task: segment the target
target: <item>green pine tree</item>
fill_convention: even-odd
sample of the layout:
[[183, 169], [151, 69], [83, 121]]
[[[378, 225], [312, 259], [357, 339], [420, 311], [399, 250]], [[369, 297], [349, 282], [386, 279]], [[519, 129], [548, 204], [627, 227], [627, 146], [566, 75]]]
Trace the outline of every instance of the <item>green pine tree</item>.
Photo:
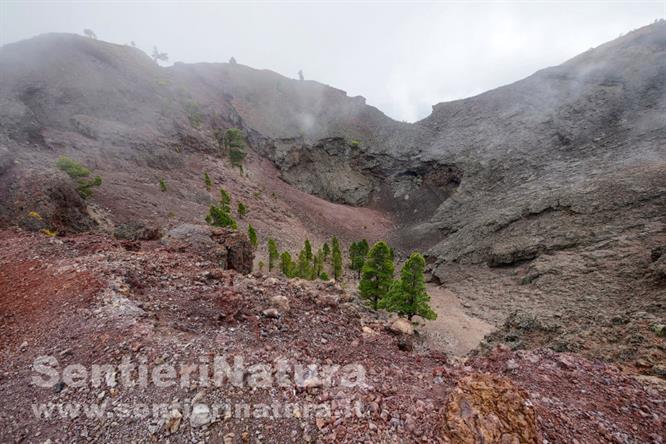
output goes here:
[[394, 282], [386, 296], [379, 303], [379, 308], [383, 308], [397, 313], [402, 316], [406, 316], [411, 321], [413, 316], [417, 315], [429, 320], [433, 320], [437, 318], [437, 314], [432, 310], [428, 303], [430, 298], [426, 290], [424, 274], [425, 268], [425, 261], [422, 255], [418, 252], [414, 252], [402, 267], [400, 279]]
[[328, 244], [329, 243], [324, 243], [322, 249], [324, 257], [324, 261], [328, 260], [328, 257], [330, 253], [330, 248]]
[[250, 223], [248, 226], [248, 237], [253, 247], [256, 248], [258, 244], [257, 234], [255, 229], [254, 228]]
[[160, 180], [159, 178], [159, 187], [161, 192], [166, 192], [167, 190], [167, 186], [165, 180], [161, 178]]
[[323, 270], [324, 263], [323, 252], [320, 248], [317, 253], [314, 257], [312, 273], [312, 279], [314, 279], [318, 278], [322, 274]]
[[300, 252], [298, 257], [297, 268], [298, 277], [305, 279], [308, 279], [310, 275], [310, 269], [305, 250], [303, 248]]
[[312, 261], [313, 257], [312, 248], [310, 241], [307, 239], [306, 238], [304, 245], [304, 249], [306, 254], [306, 258], [308, 261]]
[[294, 265], [292, 261], [291, 256], [289, 252], [283, 252], [281, 256], [281, 265], [280, 263], [281, 270], [284, 275], [289, 278], [294, 277]]
[[278, 261], [279, 255], [277, 243], [272, 239], [268, 239], [268, 246], [269, 260], [268, 267], [269, 271], [272, 271]]
[[367, 240], [363, 239], [363, 240], [358, 242], [352, 243], [349, 249], [350, 267], [353, 270], [357, 272], [359, 277], [368, 252], [369, 247]]
[[240, 219], [242, 219], [246, 216], [247, 212], [248, 211], [246, 206], [241, 202], [239, 202], [237, 208], [237, 212]]
[[225, 211], [229, 213], [231, 211], [230, 207], [231, 201], [231, 197], [229, 193], [222, 188], [220, 188], [220, 201], [221, 205], [225, 210]]
[[236, 128], [229, 128], [224, 135], [224, 145], [227, 151], [232, 164], [233, 165], [240, 168], [242, 173], [242, 164], [246, 154], [246, 149], [247, 145], [241, 130]]
[[224, 206], [218, 207], [214, 205], [210, 205], [209, 212], [205, 219], [207, 223], [212, 226], [221, 227], [227, 227], [233, 229], [237, 229], [237, 223], [226, 210]]
[[212, 186], [212, 182], [207, 172], [204, 172], [204, 183], [207, 190], [210, 191]]
[[394, 266], [389, 247], [383, 240], [373, 245], [368, 254], [362, 269], [359, 289], [361, 297], [369, 301], [373, 309], [377, 309], [379, 302], [388, 292], [393, 280]]
[[332, 239], [332, 252], [333, 270], [333, 274], [335, 281], [341, 280], [343, 271], [342, 266], [342, 256], [339, 243], [335, 235]]

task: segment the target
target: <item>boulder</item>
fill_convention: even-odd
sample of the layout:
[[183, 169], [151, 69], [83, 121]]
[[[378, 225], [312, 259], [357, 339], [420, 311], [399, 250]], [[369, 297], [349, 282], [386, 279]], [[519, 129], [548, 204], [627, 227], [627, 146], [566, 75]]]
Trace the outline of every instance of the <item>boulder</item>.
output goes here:
[[254, 254], [252, 246], [247, 236], [243, 233], [228, 229], [211, 227], [206, 225], [182, 224], [168, 231], [162, 239], [163, 244], [172, 250], [189, 252], [197, 254], [204, 258], [216, 263], [224, 269], [231, 269], [243, 274], [251, 273]]
[[473, 444], [481, 442], [492, 443], [514, 443], [518, 444], [539, 443], [541, 439], [537, 430], [536, 415], [525, 391], [513, 385], [512, 381], [487, 374], [472, 374], [461, 379], [446, 401], [443, 413], [441, 430], [444, 442]]
[[118, 225], [114, 231], [114, 236], [118, 239], [131, 241], [148, 240], [157, 240], [160, 236], [159, 228], [147, 225], [141, 221], [130, 221], [130, 222]]
[[195, 404], [192, 409], [190, 417], [190, 423], [193, 428], [200, 427], [206, 425], [210, 423], [212, 419], [210, 410], [208, 406], [204, 404]]
[[283, 311], [289, 311], [290, 306], [289, 301], [287, 297], [282, 295], [276, 295], [272, 297], [271, 296], [270, 301], [271, 305]]
[[413, 335], [414, 333], [414, 329], [410, 321], [406, 319], [402, 318], [396, 318], [387, 328], [392, 332], [396, 334]]

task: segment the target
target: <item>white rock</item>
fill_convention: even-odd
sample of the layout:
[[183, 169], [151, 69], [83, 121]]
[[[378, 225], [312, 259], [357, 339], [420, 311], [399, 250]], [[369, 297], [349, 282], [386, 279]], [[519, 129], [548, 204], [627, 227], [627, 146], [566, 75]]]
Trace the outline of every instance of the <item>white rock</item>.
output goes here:
[[190, 423], [192, 427], [200, 427], [210, 423], [212, 419], [211, 417], [210, 410], [208, 406], [204, 404], [195, 404], [192, 409], [190, 417]]

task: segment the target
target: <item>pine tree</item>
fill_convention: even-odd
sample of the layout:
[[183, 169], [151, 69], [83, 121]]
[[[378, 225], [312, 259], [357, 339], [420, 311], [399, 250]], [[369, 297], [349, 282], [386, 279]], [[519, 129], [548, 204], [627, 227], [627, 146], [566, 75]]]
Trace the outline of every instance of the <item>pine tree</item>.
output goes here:
[[220, 202], [222, 206], [225, 210], [226, 212], [230, 212], [231, 197], [229, 193], [224, 190], [224, 189], [220, 188]]
[[366, 239], [362, 239], [364, 240], [358, 242], [352, 243], [349, 249], [350, 267], [352, 270], [357, 271], [359, 277], [368, 252], [369, 247]]
[[248, 226], [248, 237], [253, 247], [256, 248], [258, 244], [257, 234], [254, 228], [250, 223]]
[[226, 210], [224, 206], [218, 207], [214, 205], [210, 205], [209, 212], [205, 219], [207, 223], [212, 226], [221, 227], [228, 227], [233, 229], [237, 229], [237, 223]]
[[394, 271], [394, 266], [389, 247], [383, 240], [375, 244], [370, 250], [363, 266], [359, 286], [361, 297], [369, 301], [373, 309], [377, 309], [379, 301], [387, 294], [392, 283]]
[[284, 275], [289, 278], [294, 277], [294, 266], [292, 262], [291, 256], [289, 252], [283, 252], [281, 256], [281, 265], [280, 263], [281, 270]]
[[422, 255], [418, 252], [414, 252], [402, 267], [400, 279], [394, 282], [386, 296], [379, 303], [379, 308], [384, 308], [390, 311], [397, 312], [400, 316], [405, 316], [410, 320], [416, 315], [423, 317], [424, 319], [433, 320], [437, 318], [437, 315], [428, 304], [430, 298], [426, 291], [424, 275], [425, 265], [425, 261]]
[[364, 260], [367, 255], [369, 251], [369, 244], [367, 240], [366, 239], [362, 239], [359, 243], [359, 252], [363, 258]]
[[240, 219], [243, 219], [247, 213], [247, 207], [241, 202], [239, 202], [237, 208], [237, 212]]
[[342, 269], [342, 257], [339, 243], [335, 235], [332, 239], [332, 250], [333, 270], [333, 274], [336, 281], [341, 279], [343, 270]]
[[305, 249], [302, 249], [299, 254], [297, 266], [298, 276], [304, 279], [309, 279], [311, 274], [311, 268], [308, 261]]
[[278, 248], [277, 244], [273, 239], [269, 239], [268, 242], [268, 246], [269, 260], [268, 267], [269, 271], [272, 271], [278, 260], [279, 256]]
[[323, 257], [323, 252], [320, 248], [314, 258], [312, 274], [312, 279], [314, 279], [319, 278], [323, 271], [324, 260]]
[[324, 261], [326, 261], [327, 260], [330, 253], [330, 248], [328, 244], [329, 243], [324, 243], [324, 244], [322, 248]]
[[165, 192], [167, 191], [167, 187], [166, 183], [164, 179], [159, 179], [159, 187], [161, 192]]
[[313, 257], [312, 248], [310, 241], [307, 239], [306, 238], [304, 245], [304, 249], [306, 254], [306, 258], [308, 261], [308, 262], [312, 261]]
[[212, 182], [207, 172], [204, 172], [204, 183], [207, 190], [210, 191], [210, 190], [212, 186]]
[[242, 163], [246, 155], [246, 149], [247, 145], [241, 130], [236, 128], [229, 128], [224, 135], [224, 145], [228, 152], [232, 165], [236, 166], [242, 169]]

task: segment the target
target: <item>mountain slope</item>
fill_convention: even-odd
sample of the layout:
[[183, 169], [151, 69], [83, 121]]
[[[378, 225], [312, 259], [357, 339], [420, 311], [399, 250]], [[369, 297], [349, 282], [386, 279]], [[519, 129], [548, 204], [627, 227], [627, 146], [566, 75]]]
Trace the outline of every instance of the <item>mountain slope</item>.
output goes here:
[[[271, 236], [293, 249], [308, 235], [318, 242], [334, 233], [346, 240], [389, 237], [402, 253], [415, 249], [426, 250], [432, 277], [455, 291], [474, 314], [503, 327], [507, 338], [517, 336], [510, 315], [518, 309], [541, 319], [546, 328], [533, 332], [519, 332], [516, 348], [536, 343], [629, 362], [645, 358], [656, 366], [665, 353], [649, 340], [636, 341], [633, 333], [652, 339], [651, 325], [663, 323], [664, 262], [666, 189], [666, 56], [666, 25], [662, 20], [528, 78], [469, 99], [436, 105], [430, 117], [414, 124], [396, 122], [344, 92], [312, 81], [299, 81], [237, 64], [180, 64], [161, 69], [136, 49], [69, 35], [46, 35], [0, 48], [0, 102], [0, 223], [33, 226], [29, 213], [36, 210], [44, 219], [43, 225], [63, 231], [89, 229], [95, 222], [107, 227], [139, 218], [162, 226], [201, 221], [221, 185], [253, 209], [247, 221], [257, 227], [264, 238]], [[94, 168], [105, 180], [88, 203], [78, 198], [65, 176], [52, 165], [64, 153]], [[252, 148], [242, 174], [230, 166], [219, 149], [218, 135], [229, 127], [242, 128]], [[212, 192], [205, 189], [201, 176], [207, 170], [216, 182]], [[159, 179], [167, 180], [167, 192], [159, 192]], [[610, 333], [618, 347], [603, 345]]]

